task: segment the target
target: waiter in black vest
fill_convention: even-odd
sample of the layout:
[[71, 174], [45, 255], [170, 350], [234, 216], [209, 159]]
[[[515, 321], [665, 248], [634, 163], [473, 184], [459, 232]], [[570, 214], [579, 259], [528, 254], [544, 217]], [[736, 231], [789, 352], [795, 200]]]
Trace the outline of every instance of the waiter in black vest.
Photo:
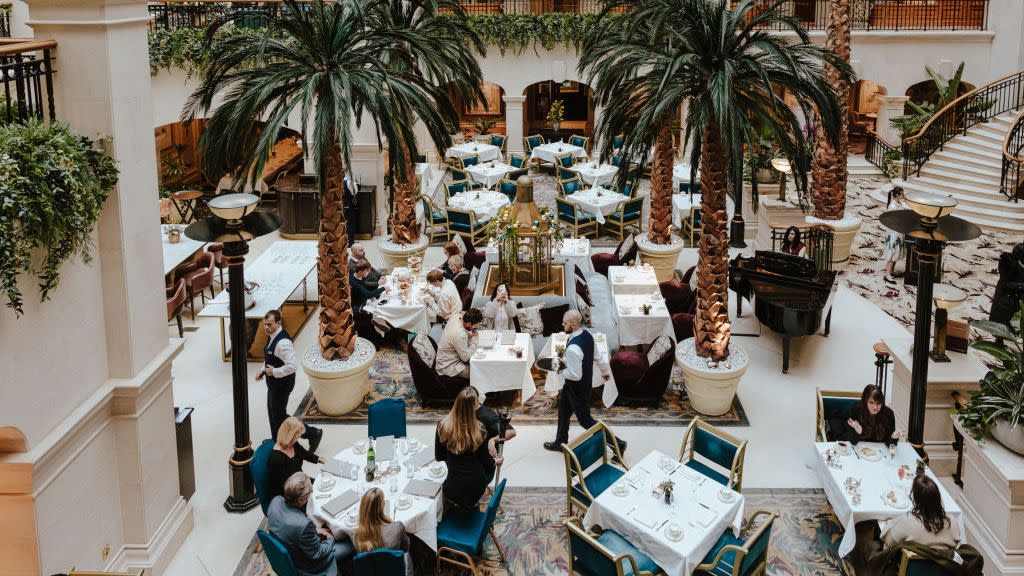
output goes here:
[[[278, 429], [288, 416], [287, 409], [288, 399], [294, 387], [298, 363], [291, 337], [282, 327], [282, 317], [279, 310], [274, 309], [267, 312], [264, 317], [263, 326], [268, 339], [264, 352], [266, 367], [256, 376], [257, 381], [267, 379], [267, 408], [270, 426], [271, 438], [276, 438]], [[311, 453], [315, 453], [323, 436], [323, 430], [307, 425], [302, 437], [308, 439]]]
[[[593, 336], [586, 330], [582, 329], [582, 314], [576, 310], [568, 310], [563, 317], [563, 328], [569, 335], [564, 356], [564, 370], [561, 374], [565, 380], [560, 396], [557, 428], [555, 441], [542, 444], [546, 450], [560, 452], [562, 445], [567, 443], [571, 415], [575, 414], [578, 422], [586, 430], [597, 424], [590, 412], [589, 405], [592, 387], [593, 368], [595, 361], [595, 346]], [[606, 358], [597, 358], [602, 378], [605, 382], [610, 379], [610, 370]], [[627, 442], [617, 438], [620, 453], [625, 453]]]

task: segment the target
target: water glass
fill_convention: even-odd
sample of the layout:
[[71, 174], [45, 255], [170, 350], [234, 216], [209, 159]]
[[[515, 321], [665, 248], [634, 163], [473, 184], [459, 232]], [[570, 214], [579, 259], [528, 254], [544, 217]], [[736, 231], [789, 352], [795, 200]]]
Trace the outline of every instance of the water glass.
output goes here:
[[412, 479], [415, 473], [415, 469], [410, 463], [406, 463], [405, 467], [406, 469], [406, 474], [407, 478]]
[[389, 481], [389, 485], [388, 486], [390, 493], [395, 494], [398, 492], [398, 486], [397, 479], [392, 477]]

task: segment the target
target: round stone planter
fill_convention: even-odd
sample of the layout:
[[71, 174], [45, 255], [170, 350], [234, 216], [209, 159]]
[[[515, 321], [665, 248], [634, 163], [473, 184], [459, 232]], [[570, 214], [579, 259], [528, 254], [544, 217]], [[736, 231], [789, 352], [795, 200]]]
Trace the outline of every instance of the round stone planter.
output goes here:
[[370, 389], [368, 373], [374, 359], [376, 350], [372, 342], [358, 337], [356, 347], [349, 359], [343, 360], [324, 360], [318, 345], [307, 350], [302, 359], [302, 366], [309, 379], [311, 388], [320, 411], [326, 414], [334, 416], [345, 414], [354, 410], [360, 405]]
[[849, 258], [851, 250], [852, 244], [861, 226], [862, 222], [859, 217], [852, 215], [848, 210], [842, 220], [826, 220], [818, 218], [814, 216], [806, 216], [805, 223], [813, 225], [826, 225], [834, 229], [834, 236], [832, 262], [837, 263], [846, 262]]
[[730, 343], [729, 348], [730, 355], [726, 360], [710, 367], [707, 359], [696, 356], [694, 338], [689, 338], [678, 344], [676, 351], [676, 362], [683, 372], [685, 385], [689, 400], [694, 410], [705, 415], [714, 416], [726, 413], [731, 407], [741, 378], [748, 368], [749, 358], [745, 352], [734, 343]]
[[1024, 426], [1018, 425], [1015, 429], [1006, 420], [999, 420], [989, 427], [990, 434], [1000, 443], [1007, 448], [1019, 454], [1024, 455]]
[[429, 243], [427, 236], [420, 236], [419, 240], [414, 244], [397, 244], [390, 241], [390, 239], [383, 239], [378, 243], [378, 247], [385, 262], [387, 268], [391, 270], [397, 267], [408, 267], [408, 258], [415, 255], [422, 257]]
[[651, 243], [646, 233], [636, 236], [636, 241], [642, 262], [649, 264], [654, 268], [658, 282], [671, 279], [676, 268], [679, 255], [685, 245], [682, 239], [672, 235], [670, 244], [663, 245]]

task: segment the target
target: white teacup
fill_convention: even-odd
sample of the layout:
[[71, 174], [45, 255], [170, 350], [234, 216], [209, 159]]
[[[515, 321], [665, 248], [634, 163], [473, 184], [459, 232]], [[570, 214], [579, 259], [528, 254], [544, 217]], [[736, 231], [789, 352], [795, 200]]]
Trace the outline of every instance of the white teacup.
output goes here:
[[408, 495], [403, 494], [399, 496], [397, 501], [399, 506], [404, 508], [409, 506], [411, 504], [411, 500]]
[[443, 468], [442, 464], [438, 462], [434, 462], [434, 463], [430, 465], [429, 470], [433, 475], [439, 475], [443, 472]]
[[666, 528], [666, 534], [672, 538], [677, 538], [681, 537], [683, 532], [681, 527], [675, 523], [670, 523]]
[[367, 448], [367, 441], [365, 440], [360, 440], [356, 442], [355, 447], [357, 452], [364, 452]]
[[408, 438], [407, 442], [409, 450], [418, 450], [420, 443], [418, 439], [414, 438]]

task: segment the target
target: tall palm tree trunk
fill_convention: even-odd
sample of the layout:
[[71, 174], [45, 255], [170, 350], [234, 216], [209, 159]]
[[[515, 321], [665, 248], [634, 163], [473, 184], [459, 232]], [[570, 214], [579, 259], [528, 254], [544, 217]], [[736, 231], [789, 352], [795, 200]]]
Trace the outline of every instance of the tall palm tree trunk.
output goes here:
[[390, 220], [392, 241], [398, 244], [415, 244], [420, 238], [420, 226], [416, 216], [416, 207], [418, 192], [414, 160], [409, 149], [408, 143], [403, 141], [401, 145], [403, 157], [397, 160], [405, 165], [404, 176], [395, 178], [393, 203]]
[[695, 320], [695, 346], [697, 355], [717, 361], [727, 358], [729, 353], [730, 324], [728, 320], [728, 249], [726, 197], [728, 184], [725, 150], [717, 122], [709, 122], [705, 127], [702, 138], [702, 150], [700, 163], [702, 198], [701, 211], [702, 223], [697, 270], [697, 308]]
[[[827, 137], [819, 118], [815, 128], [815, 149], [813, 158], [811, 195], [816, 217], [828, 220], [843, 219], [846, 199], [849, 116], [850, 84], [839, 71], [825, 63], [824, 72], [830, 84], [834, 87], [840, 111], [840, 126], [838, 146], [834, 147]], [[851, 37], [850, 0], [832, 0], [825, 47], [849, 63]]]
[[[324, 176], [319, 237], [318, 283], [320, 304], [320, 332], [319, 341], [323, 358], [327, 360], [347, 359], [354, 350], [357, 336], [351, 302], [348, 259], [348, 234], [343, 203], [345, 170], [340, 146], [333, 136], [326, 152], [326, 172]], [[336, 131], [332, 128], [327, 132], [334, 135]]]
[[648, 238], [652, 244], [670, 244], [670, 228], [672, 220], [672, 201], [673, 191], [672, 176], [674, 159], [673, 154], [673, 132], [671, 120], [667, 118], [659, 130], [655, 143], [654, 154], [651, 175], [651, 207], [648, 231]]

